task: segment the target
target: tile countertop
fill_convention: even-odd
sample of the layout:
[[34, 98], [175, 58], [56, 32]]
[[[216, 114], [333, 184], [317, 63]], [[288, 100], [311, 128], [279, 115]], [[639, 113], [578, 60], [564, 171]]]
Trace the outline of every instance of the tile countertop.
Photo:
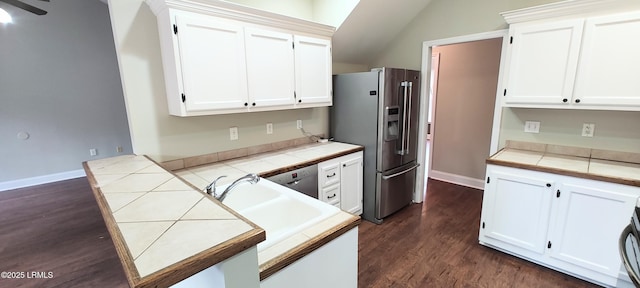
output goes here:
[[640, 155], [636, 153], [622, 152], [554, 145], [508, 141], [506, 147], [487, 159], [487, 164], [493, 164], [546, 172], [615, 183], [640, 187]]
[[89, 181], [131, 287], [170, 286], [204, 269], [214, 265], [263, 241], [266, 236], [265, 231], [192, 187], [145, 156], [127, 155], [91, 161], [83, 163]]
[[[265, 240], [265, 231], [237, 213], [200, 191], [217, 175], [227, 175], [223, 182], [229, 183], [248, 172], [259, 173], [265, 177], [362, 150], [362, 146], [332, 142], [304, 145], [299, 147], [190, 168], [171, 173], [145, 156], [128, 155], [85, 162], [83, 165], [104, 219], [115, 245], [131, 287], [148, 286], [169, 286]], [[267, 277], [358, 225], [361, 219], [345, 212], [341, 212], [259, 253], [260, 275], [261, 280]]]
[[[218, 181], [218, 185], [225, 185], [248, 173], [256, 173], [263, 177], [268, 177], [306, 166], [316, 164], [331, 159], [363, 150], [362, 146], [336, 142], [305, 144], [297, 147], [198, 166], [174, 171], [174, 173], [196, 187], [203, 189], [214, 179], [223, 175], [228, 176]], [[279, 243], [264, 250], [258, 252], [260, 279], [263, 280], [274, 273], [359, 224], [360, 218], [343, 211], [299, 233], [295, 234]]]

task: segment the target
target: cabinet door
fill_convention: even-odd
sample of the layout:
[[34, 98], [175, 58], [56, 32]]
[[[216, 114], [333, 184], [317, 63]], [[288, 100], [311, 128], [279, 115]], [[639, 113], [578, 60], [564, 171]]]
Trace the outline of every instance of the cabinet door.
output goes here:
[[[617, 278], [622, 263], [619, 256], [618, 241], [621, 232], [629, 222], [634, 209], [638, 193], [631, 190], [640, 190], [634, 187], [594, 181], [583, 180], [584, 182], [564, 183], [559, 187], [558, 205], [554, 212], [555, 219], [550, 236], [551, 245], [550, 256], [559, 260], [613, 277]], [[563, 267], [570, 271], [571, 267]]]
[[203, 18], [186, 15], [176, 15], [176, 24], [178, 28], [179, 62], [180, 62], [178, 75], [182, 75], [182, 82], [185, 99], [185, 109], [192, 112], [199, 111], [242, 108], [247, 98], [247, 94], [244, 35], [242, 26], [236, 23], [210, 17]]
[[332, 102], [332, 68], [331, 43], [330, 39], [323, 39], [295, 35], [295, 77], [297, 101], [299, 104], [328, 103], [330, 106]]
[[508, 53], [508, 68], [507, 72], [505, 104], [562, 104], [571, 101], [583, 27], [583, 20], [569, 20], [550, 23], [520, 26], [514, 25], [511, 29], [511, 42]]
[[489, 182], [486, 187], [483, 201], [481, 231], [481, 240], [528, 257], [532, 252], [536, 255], [544, 254], [547, 242], [547, 235], [550, 213], [553, 182], [533, 176], [528, 171], [512, 169], [489, 169]]
[[340, 197], [341, 209], [350, 213], [358, 215], [362, 214], [363, 202], [362, 204], [363, 190], [363, 166], [362, 155], [358, 154], [341, 162], [340, 170], [341, 179], [340, 183], [341, 191]]
[[292, 105], [294, 102], [294, 64], [293, 37], [291, 34], [253, 28], [245, 28], [245, 34], [247, 49], [246, 49], [249, 98], [249, 106], [254, 107], [259, 107], [285, 105]]
[[640, 72], [640, 12], [625, 14], [590, 18], [586, 20], [585, 29], [575, 91], [575, 101], [579, 100], [581, 104], [606, 105], [610, 106], [621, 105], [627, 105], [636, 106], [635, 110], [640, 109], [640, 83], [638, 76]]

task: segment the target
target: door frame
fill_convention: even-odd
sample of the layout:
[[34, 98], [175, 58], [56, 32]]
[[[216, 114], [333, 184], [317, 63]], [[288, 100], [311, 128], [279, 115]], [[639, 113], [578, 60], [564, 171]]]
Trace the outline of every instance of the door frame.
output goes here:
[[[499, 76], [497, 84], [491, 140], [490, 151], [490, 156], [498, 151], [500, 126], [502, 115], [501, 94], [498, 89], [503, 86], [503, 73], [506, 63], [506, 53], [508, 42], [508, 29], [499, 30], [436, 40], [424, 41], [422, 47], [421, 85], [420, 122], [418, 138], [422, 140], [418, 143], [418, 155], [419, 163], [424, 161], [426, 150], [426, 128], [428, 124], [427, 118], [427, 113], [429, 113], [428, 101], [423, 100], [428, 99], [430, 83], [432, 47], [498, 38], [503, 38], [500, 60]], [[425, 165], [418, 166], [416, 188], [414, 192], [414, 202], [419, 203], [423, 202], [425, 193], [425, 178], [432, 169], [433, 145], [430, 145], [429, 171], [425, 171]], [[434, 112], [431, 130], [431, 141], [436, 138], [435, 119], [435, 102], [434, 105]]]

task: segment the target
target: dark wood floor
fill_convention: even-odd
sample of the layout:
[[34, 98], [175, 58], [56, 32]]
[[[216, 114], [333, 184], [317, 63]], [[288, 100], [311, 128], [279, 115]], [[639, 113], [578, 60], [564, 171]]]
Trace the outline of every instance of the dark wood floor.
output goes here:
[[0, 287], [129, 287], [114, 247], [86, 178], [76, 179], [15, 190], [0, 192], [0, 271], [15, 272], [53, 272], [53, 279], [12, 279], [0, 278]]
[[[359, 287], [597, 287], [588, 283], [479, 245], [477, 240], [482, 191], [431, 180], [428, 186], [428, 196], [424, 205], [414, 204], [386, 219], [382, 226], [363, 221], [360, 227], [359, 240]], [[0, 271], [19, 272], [53, 272], [53, 279], [0, 279], [0, 287], [128, 287], [122, 268], [91, 191], [86, 178], [70, 180], [0, 193]]]

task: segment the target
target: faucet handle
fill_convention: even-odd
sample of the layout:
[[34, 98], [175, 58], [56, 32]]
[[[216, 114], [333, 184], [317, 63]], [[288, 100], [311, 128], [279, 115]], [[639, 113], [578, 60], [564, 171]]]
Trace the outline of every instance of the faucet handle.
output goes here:
[[208, 185], [207, 185], [205, 189], [206, 189], [206, 193], [211, 195], [215, 196], [216, 184], [216, 182], [222, 178], [227, 177], [226, 175], [225, 175], [217, 177], [215, 180], [214, 180]]

